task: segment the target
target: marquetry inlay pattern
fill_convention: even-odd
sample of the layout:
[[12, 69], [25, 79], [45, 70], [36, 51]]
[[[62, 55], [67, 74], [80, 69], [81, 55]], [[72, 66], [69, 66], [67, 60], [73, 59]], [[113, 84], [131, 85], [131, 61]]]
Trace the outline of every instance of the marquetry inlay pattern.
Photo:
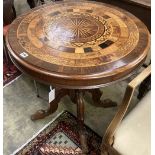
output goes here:
[[83, 1], [71, 2], [61, 2], [53, 3], [41, 6], [17, 18], [11, 25], [8, 35], [8, 44], [13, 52], [20, 60], [35, 67], [53, 74], [78, 75], [86, 77], [84, 76], [95, 76], [96, 79], [98, 74], [101, 78], [103, 76], [110, 76], [121, 73], [121, 76], [124, 76], [123, 71], [131, 72], [133, 66], [136, 66], [143, 61], [146, 56], [149, 46], [150, 40], [148, 31], [144, 24], [137, 18], [131, 14], [125, 11], [106, 4], [88, 1]]
[[91, 14], [77, 13], [73, 13], [75, 12], [71, 13], [66, 13], [61, 15], [61, 14], [51, 18], [49, 20], [45, 25], [44, 27], [44, 31], [47, 37], [51, 41], [54, 43], [56, 41], [59, 46], [74, 46], [75, 48], [78, 47], [83, 47], [93, 42], [102, 37], [105, 41], [107, 37], [107, 35], [110, 36], [112, 28], [108, 25], [107, 21], [102, 18], [99, 21], [98, 17], [90, 15]]

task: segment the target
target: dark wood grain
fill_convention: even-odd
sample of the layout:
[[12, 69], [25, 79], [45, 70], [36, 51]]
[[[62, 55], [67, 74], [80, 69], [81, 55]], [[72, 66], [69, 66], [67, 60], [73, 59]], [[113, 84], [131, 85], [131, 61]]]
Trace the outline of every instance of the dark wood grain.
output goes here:
[[98, 0], [96, 1], [102, 2], [113, 5], [126, 10], [128, 11], [140, 19], [147, 27], [150, 32], [151, 32], [151, 4], [150, 0], [147, 3], [143, 0]]
[[19, 17], [11, 24], [9, 32], [7, 36], [7, 46], [9, 49], [12, 60], [21, 70], [36, 79], [52, 85], [65, 88], [82, 89], [100, 87], [104, 85], [112, 83], [125, 77], [131, 73], [141, 65], [145, 59], [150, 46], [150, 35], [145, 25], [137, 18], [131, 14], [121, 9], [106, 4], [94, 2], [81, 1], [77, 2], [59, 2], [41, 6]]
[[141, 5], [147, 7], [151, 7], [151, 0], [127, 0], [125, 1], [133, 2], [139, 5]]

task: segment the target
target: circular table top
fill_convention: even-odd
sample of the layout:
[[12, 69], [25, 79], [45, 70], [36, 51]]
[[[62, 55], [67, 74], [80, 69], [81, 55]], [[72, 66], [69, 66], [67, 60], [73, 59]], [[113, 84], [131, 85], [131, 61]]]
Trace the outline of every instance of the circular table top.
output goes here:
[[41, 6], [18, 17], [11, 25], [7, 37], [7, 45], [9, 49], [11, 58], [20, 69], [35, 78], [50, 84], [68, 88], [86, 88], [99, 87], [116, 81], [128, 75], [129, 74], [142, 64], [145, 59], [150, 46], [150, 38], [149, 33], [145, 25], [137, 18], [131, 14], [123, 10], [107, 4], [102, 3], [83, 1], [77, 2], [59, 2]]

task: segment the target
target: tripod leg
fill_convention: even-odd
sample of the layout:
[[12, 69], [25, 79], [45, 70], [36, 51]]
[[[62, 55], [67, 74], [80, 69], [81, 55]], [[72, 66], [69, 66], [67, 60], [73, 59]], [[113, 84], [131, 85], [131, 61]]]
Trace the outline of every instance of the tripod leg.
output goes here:
[[55, 95], [55, 99], [51, 102], [49, 104], [49, 108], [48, 106], [47, 110], [38, 110], [35, 114], [31, 115], [31, 120], [36, 120], [46, 118], [44, 117], [48, 116], [56, 111], [58, 107], [58, 103], [60, 102], [61, 98], [69, 94], [67, 89], [59, 89], [61, 90], [56, 90]]

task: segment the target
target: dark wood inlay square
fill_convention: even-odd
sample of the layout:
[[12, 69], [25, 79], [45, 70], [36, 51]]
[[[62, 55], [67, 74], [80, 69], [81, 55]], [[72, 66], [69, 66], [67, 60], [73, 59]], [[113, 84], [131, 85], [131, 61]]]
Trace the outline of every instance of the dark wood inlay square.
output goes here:
[[91, 13], [94, 11], [92, 10], [86, 10], [86, 12]]
[[88, 48], [84, 48], [84, 52], [87, 53], [89, 52], [93, 52], [92, 48], [90, 47], [86, 47]]
[[113, 41], [109, 40], [105, 41], [104, 43], [102, 43], [99, 45], [102, 49], [107, 47], [114, 43]]
[[73, 9], [67, 9], [67, 12], [73, 12]]
[[64, 52], [73, 53], [75, 53], [75, 48], [66, 47], [62, 46], [60, 46], [59, 49], [60, 50]]

